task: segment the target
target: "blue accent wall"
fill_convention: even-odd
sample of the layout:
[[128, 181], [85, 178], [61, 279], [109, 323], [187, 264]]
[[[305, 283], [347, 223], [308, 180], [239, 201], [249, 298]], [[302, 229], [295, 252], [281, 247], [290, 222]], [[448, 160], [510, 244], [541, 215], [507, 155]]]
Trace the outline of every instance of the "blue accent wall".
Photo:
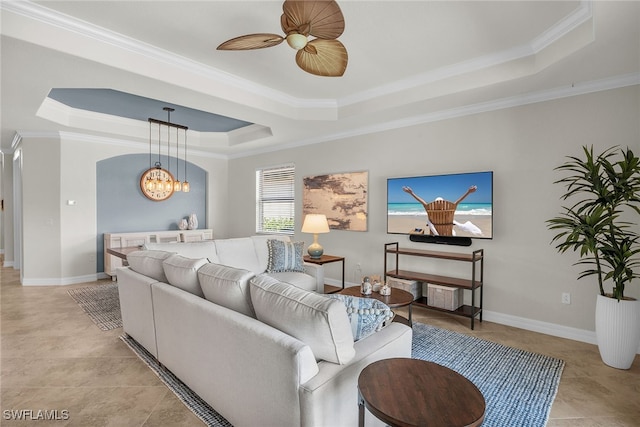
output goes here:
[[[144, 196], [139, 185], [141, 176], [149, 167], [149, 154], [129, 154], [102, 160], [96, 163], [97, 233], [97, 272], [104, 272], [104, 233], [175, 230], [180, 219], [188, 217], [191, 213], [195, 213], [198, 219], [198, 228], [202, 229], [206, 228], [207, 176], [206, 170], [188, 162], [187, 176], [191, 189], [189, 193], [177, 192], [165, 201], [153, 201]], [[169, 163], [173, 174], [175, 170], [176, 158], [172, 157]], [[180, 159], [180, 180], [184, 179], [183, 171], [184, 163]]]

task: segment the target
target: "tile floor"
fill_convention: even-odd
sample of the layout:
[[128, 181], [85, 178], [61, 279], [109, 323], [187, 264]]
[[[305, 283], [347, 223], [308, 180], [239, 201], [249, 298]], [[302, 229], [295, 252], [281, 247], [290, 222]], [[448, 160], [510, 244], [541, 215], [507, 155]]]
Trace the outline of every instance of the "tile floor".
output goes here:
[[[68, 288], [86, 286], [100, 282], [70, 286], [21, 287], [17, 271], [3, 267], [0, 271], [0, 366], [0, 426], [199, 426], [203, 425], [119, 339], [123, 329], [100, 331], [67, 293]], [[640, 357], [637, 357], [630, 371], [615, 370], [601, 363], [596, 346], [485, 322], [478, 325], [475, 331], [470, 331], [467, 319], [414, 307], [413, 314], [414, 320], [527, 350], [562, 358], [566, 363], [559, 390], [553, 406], [548, 426], [640, 426]], [[11, 411], [32, 410], [34, 418], [39, 410], [46, 410], [62, 419], [55, 421], [9, 421]]]

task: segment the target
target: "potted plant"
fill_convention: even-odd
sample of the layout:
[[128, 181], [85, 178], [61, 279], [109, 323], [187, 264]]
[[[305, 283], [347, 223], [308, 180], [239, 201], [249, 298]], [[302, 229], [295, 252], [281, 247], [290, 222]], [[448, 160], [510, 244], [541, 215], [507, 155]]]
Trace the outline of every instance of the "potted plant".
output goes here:
[[[634, 359], [640, 343], [640, 301], [625, 295], [625, 287], [639, 278], [640, 258], [640, 239], [639, 228], [635, 220], [629, 220], [640, 212], [640, 159], [629, 149], [610, 148], [594, 157], [593, 148], [584, 146], [584, 158], [569, 156], [567, 161], [555, 169], [569, 174], [554, 183], [565, 184], [566, 192], [562, 195], [563, 200], [576, 200], [570, 207], [563, 206], [560, 215], [547, 221], [548, 228], [558, 232], [552, 239], [558, 251], [563, 253], [570, 249], [580, 254], [580, 260], [575, 264], [587, 266], [579, 275], [578, 279], [596, 275], [600, 291], [596, 302], [596, 335], [601, 358], [607, 365], [622, 369], [629, 369]], [[609, 283], [613, 286], [608, 293], [604, 286]]]

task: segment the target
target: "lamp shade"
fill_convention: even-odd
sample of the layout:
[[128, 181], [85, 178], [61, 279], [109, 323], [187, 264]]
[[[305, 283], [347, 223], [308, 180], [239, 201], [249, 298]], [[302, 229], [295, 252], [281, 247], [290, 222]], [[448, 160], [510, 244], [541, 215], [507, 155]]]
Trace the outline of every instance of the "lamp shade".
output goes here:
[[311, 233], [315, 234], [322, 233], [326, 233], [330, 232], [328, 223], [325, 214], [307, 214], [303, 223], [301, 231], [304, 233]]

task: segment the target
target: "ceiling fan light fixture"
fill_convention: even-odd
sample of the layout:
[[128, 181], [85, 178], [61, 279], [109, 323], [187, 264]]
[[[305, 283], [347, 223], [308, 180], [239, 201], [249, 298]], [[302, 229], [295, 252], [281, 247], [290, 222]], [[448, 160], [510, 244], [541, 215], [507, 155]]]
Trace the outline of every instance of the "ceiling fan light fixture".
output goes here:
[[302, 34], [295, 33], [291, 33], [293, 34], [289, 34], [286, 38], [287, 42], [292, 49], [298, 50], [302, 49], [307, 45], [308, 41], [307, 36], [306, 36]]
[[285, 37], [271, 33], [257, 33], [240, 36], [226, 41], [218, 46], [217, 50], [242, 50], [259, 49], [275, 46], [286, 40], [288, 45], [297, 51], [296, 56], [296, 63], [304, 71], [318, 76], [333, 77], [343, 76], [347, 66], [348, 56], [345, 46], [337, 39], [344, 31], [345, 25], [343, 13], [335, 0], [285, 0], [282, 7], [283, 13], [280, 18], [280, 25]]

